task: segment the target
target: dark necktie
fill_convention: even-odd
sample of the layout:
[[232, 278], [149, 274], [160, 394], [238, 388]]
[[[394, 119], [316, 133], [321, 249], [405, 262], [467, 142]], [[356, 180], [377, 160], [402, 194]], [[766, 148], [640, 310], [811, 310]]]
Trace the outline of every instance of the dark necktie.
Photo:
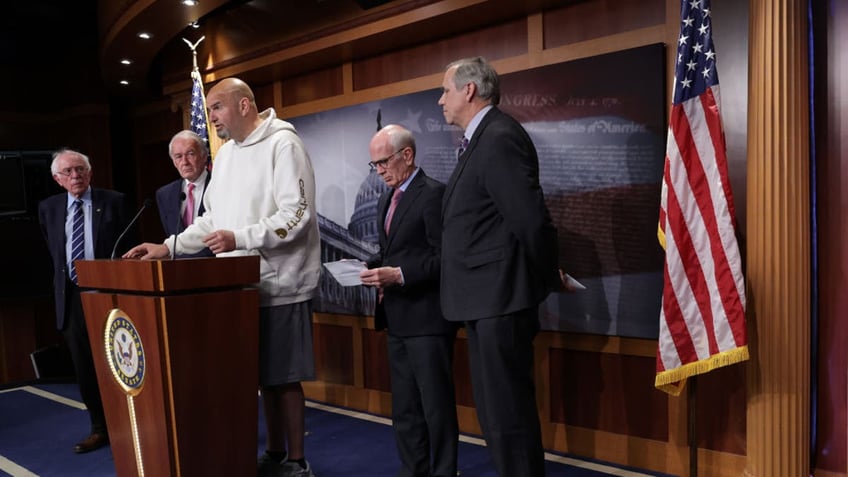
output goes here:
[[469, 143], [469, 139], [463, 136], [458, 149], [457, 152], [457, 158], [459, 158], [464, 152], [467, 148]]
[[71, 265], [69, 271], [69, 277], [73, 283], [77, 284], [77, 274], [74, 261], [85, 258], [84, 216], [82, 199], [74, 201], [74, 212], [72, 222], [71, 260]]
[[384, 226], [386, 234], [388, 235], [390, 229], [390, 225], [395, 211], [398, 203], [402, 196], [402, 192], [400, 189], [396, 189], [392, 197], [391, 201], [390, 206], [386, 215], [386, 218]]
[[187, 227], [193, 223], [193, 218], [195, 206], [193, 191], [195, 186], [193, 183], [189, 183], [186, 196], [186, 207], [183, 216], [183, 221], [185, 226]]

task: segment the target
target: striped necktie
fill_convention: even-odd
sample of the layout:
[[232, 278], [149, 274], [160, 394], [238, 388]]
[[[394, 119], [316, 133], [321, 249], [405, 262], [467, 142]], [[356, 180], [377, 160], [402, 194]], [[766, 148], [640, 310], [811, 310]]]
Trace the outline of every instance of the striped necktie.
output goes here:
[[85, 258], [85, 243], [84, 222], [83, 201], [78, 199], [74, 203], [74, 210], [72, 222], [71, 260], [69, 272], [69, 277], [75, 285], [77, 282], [77, 274], [74, 261]]

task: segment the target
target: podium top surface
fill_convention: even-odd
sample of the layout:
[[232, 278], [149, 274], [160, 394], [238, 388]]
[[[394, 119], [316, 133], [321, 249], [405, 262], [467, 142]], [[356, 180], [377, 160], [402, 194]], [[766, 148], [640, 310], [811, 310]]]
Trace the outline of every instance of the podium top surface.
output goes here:
[[234, 257], [192, 258], [169, 260], [102, 259], [94, 260], [80, 260], [75, 263], [80, 287], [137, 292], [169, 293], [214, 288], [236, 288], [253, 285], [259, 282], [259, 255]]

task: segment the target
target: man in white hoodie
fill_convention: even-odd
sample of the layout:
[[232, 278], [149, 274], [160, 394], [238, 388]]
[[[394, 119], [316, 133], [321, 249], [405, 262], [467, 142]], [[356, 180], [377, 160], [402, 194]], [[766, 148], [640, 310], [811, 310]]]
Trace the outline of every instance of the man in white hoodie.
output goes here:
[[123, 257], [149, 259], [168, 257], [172, 252], [179, 254], [193, 253], [208, 247], [217, 256], [260, 255], [260, 383], [267, 430], [267, 449], [258, 462], [260, 476], [314, 476], [304, 454], [304, 397], [301, 381], [315, 379], [312, 344], [311, 299], [317, 289], [320, 267], [320, 248], [313, 167], [304, 145], [292, 125], [277, 118], [273, 107], [259, 113], [252, 91], [245, 82], [235, 78], [227, 78], [216, 84], [207, 95], [209, 118], [220, 138], [228, 139], [215, 155], [214, 172], [204, 197], [206, 213], [180, 234], [178, 240], [169, 237], [163, 244], [144, 243], [131, 250]]

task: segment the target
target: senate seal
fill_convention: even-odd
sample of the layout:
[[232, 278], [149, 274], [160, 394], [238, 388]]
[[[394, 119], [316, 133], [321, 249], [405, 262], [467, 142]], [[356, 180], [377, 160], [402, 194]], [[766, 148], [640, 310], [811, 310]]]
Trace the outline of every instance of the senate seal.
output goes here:
[[113, 377], [126, 394], [134, 396], [140, 393], [144, 382], [146, 367], [145, 355], [142, 341], [132, 320], [120, 309], [115, 308], [110, 313], [106, 322], [104, 335], [106, 359]]

